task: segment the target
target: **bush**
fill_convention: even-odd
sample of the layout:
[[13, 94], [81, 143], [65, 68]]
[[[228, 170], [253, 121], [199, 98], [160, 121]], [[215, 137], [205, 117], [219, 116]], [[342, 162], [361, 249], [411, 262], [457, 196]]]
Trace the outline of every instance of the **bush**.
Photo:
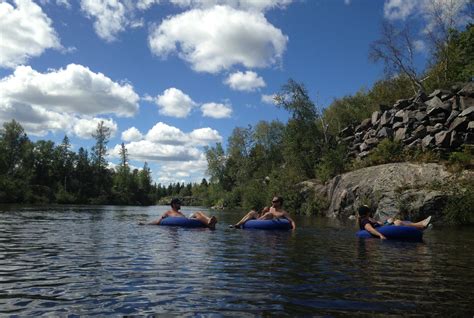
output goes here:
[[474, 148], [470, 145], [465, 145], [462, 152], [454, 152], [449, 155], [448, 164], [449, 162], [450, 167], [456, 170], [470, 169], [474, 168]]
[[457, 193], [450, 197], [443, 211], [443, 213], [446, 219], [447, 223], [456, 225], [465, 224], [474, 224], [474, 181], [469, 181], [469, 182], [460, 186]]
[[320, 163], [316, 167], [316, 176], [323, 182], [327, 181], [333, 177], [344, 172], [345, 171], [346, 157], [347, 148], [341, 144], [337, 145], [335, 149], [328, 149], [322, 157]]

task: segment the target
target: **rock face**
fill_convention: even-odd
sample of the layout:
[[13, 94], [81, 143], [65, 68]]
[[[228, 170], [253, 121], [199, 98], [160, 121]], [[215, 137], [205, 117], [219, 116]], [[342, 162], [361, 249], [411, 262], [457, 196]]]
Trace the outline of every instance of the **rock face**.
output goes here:
[[428, 96], [420, 93], [409, 99], [398, 100], [391, 108], [381, 104], [380, 111], [375, 111], [370, 118], [365, 119], [356, 127], [347, 127], [340, 132], [340, 142], [346, 142], [350, 150], [349, 157], [361, 158], [365, 157], [384, 139], [399, 141], [408, 147], [414, 149], [419, 148], [425, 151], [430, 149], [442, 151], [449, 151], [456, 150], [464, 144], [473, 144], [474, 99], [474, 83], [468, 83], [463, 86], [457, 86], [450, 90], [436, 90]]
[[[330, 204], [326, 214], [329, 217], [347, 218], [355, 212], [360, 205], [368, 204], [376, 208], [375, 218], [384, 219], [395, 216], [416, 220], [423, 218], [429, 215], [439, 216], [448, 198], [441, 190], [442, 185], [456, 180], [457, 176], [447, 171], [443, 165], [432, 163], [426, 164], [404, 163], [392, 163], [360, 169], [337, 176], [324, 185], [315, 184], [311, 187], [317, 195], [325, 197]], [[307, 181], [304, 188], [310, 188]], [[473, 174], [466, 177], [474, 177]]]

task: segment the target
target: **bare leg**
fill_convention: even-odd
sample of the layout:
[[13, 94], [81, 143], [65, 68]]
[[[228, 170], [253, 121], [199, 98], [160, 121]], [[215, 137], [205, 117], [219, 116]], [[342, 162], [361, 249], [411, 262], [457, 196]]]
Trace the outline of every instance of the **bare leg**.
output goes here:
[[239, 222], [234, 225], [234, 227], [239, 227], [247, 221], [253, 219], [257, 219], [258, 217], [258, 212], [257, 212], [253, 210], [249, 212], [239, 221]]
[[429, 217], [421, 221], [414, 223], [405, 221], [397, 220], [394, 221], [394, 225], [399, 226], [409, 226], [414, 227], [418, 229], [423, 230], [427, 227], [431, 219], [431, 216], [429, 216]]
[[195, 218], [208, 227], [212, 229], [215, 229], [215, 225], [217, 222], [217, 220], [215, 216], [208, 217], [208, 216], [203, 213], [199, 211], [195, 212], [194, 212], [191, 217]]

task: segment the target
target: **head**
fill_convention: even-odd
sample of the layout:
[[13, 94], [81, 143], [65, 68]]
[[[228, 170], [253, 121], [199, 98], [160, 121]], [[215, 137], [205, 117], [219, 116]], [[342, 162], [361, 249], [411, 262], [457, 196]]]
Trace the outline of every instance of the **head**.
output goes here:
[[272, 202], [272, 206], [277, 207], [275, 206], [281, 207], [283, 204], [283, 198], [279, 196], [275, 196], [274, 198], [273, 196]]
[[371, 209], [366, 205], [361, 205], [358, 210], [358, 214], [359, 218], [362, 218], [369, 217], [371, 213]]
[[181, 205], [181, 201], [177, 198], [173, 198], [170, 203], [171, 207], [176, 209], [180, 209]]

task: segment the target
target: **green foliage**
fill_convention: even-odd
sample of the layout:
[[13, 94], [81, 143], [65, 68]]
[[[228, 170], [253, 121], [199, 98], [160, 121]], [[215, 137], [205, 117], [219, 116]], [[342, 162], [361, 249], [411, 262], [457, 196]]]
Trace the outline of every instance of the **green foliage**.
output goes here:
[[316, 175], [318, 179], [324, 182], [335, 176], [344, 172], [346, 165], [346, 158], [347, 150], [344, 144], [337, 144], [334, 148], [330, 148], [324, 151], [320, 162], [316, 166]]
[[380, 165], [381, 164], [396, 162], [400, 162], [405, 160], [405, 155], [403, 145], [401, 142], [395, 141], [388, 139], [384, 139], [379, 143], [375, 149], [373, 149], [369, 156], [364, 160], [366, 166]]
[[474, 147], [471, 145], [465, 145], [462, 151], [458, 152], [454, 152], [449, 155], [448, 163], [450, 167], [454, 170], [461, 171], [465, 169], [470, 169], [474, 168]]
[[474, 224], [474, 181], [471, 180], [463, 184], [459, 185], [453, 189], [453, 195], [449, 198], [447, 203], [443, 210], [443, 213], [448, 223], [456, 225], [459, 224]]

